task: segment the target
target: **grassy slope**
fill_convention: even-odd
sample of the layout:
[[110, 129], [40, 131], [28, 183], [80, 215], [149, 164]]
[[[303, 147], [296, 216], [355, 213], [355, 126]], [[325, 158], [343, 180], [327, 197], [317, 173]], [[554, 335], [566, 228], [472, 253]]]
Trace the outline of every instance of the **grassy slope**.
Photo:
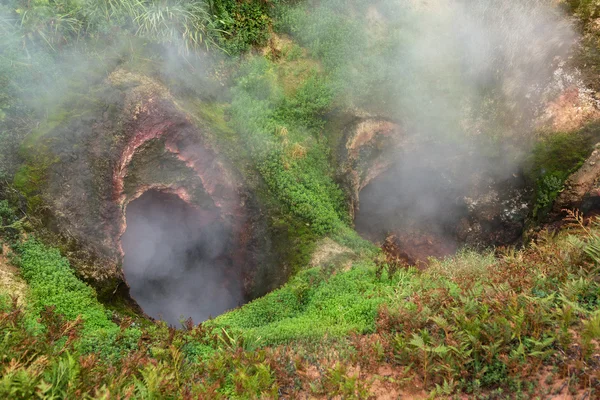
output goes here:
[[[579, 225], [555, 237], [548, 235], [521, 252], [509, 251], [498, 258], [490, 254], [462, 253], [453, 258], [435, 262], [428, 271], [396, 270], [364, 261], [357, 262], [348, 270], [335, 273], [317, 268], [304, 271], [284, 287], [233, 312], [198, 326], [174, 332], [161, 323], [136, 328], [128, 318], [114, 324], [88, 287], [75, 279], [66, 262], [56, 251], [31, 240], [14, 247], [23, 274], [32, 289], [27, 311], [3, 301], [0, 323], [6, 335], [2, 344], [0, 395], [25, 398], [34, 392], [54, 391], [71, 397], [77, 393], [134, 395], [138, 398], [202, 395], [218, 398], [253, 398], [262, 394], [273, 397], [277, 391], [340, 394], [350, 397], [367, 397], [370, 383], [338, 365], [360, 365], [365, 374], [386, 365], [394, 371], [396, 389], [417, 382], [439, 394], [462, 393], [478, 394], [525, 393], [539, 385], [540, 374], [550, 374], [552, 381], [568, 378], [572, 391], [597, 388], [598, 368], [596, 357], [600, 335], [600, 286], [597, 280], [600, 245], [599, 228]], [[316, 366], [318, 373], [310, 379], [304, 374]], [[32, 324], [33, 316], [40, 316], [40, 324]], [[54, 306], [54, 313], [47, 311], [44, 306]]]

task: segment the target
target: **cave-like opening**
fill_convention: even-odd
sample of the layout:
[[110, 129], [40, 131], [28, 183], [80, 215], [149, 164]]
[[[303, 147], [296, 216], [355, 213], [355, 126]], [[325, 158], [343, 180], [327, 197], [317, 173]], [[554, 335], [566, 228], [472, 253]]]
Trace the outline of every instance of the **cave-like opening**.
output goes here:
[[181, 320], [190, 318], [197, 323], [236, 307], [245, 300], [241, 272], [234, 261], [235, 238], [220, 218], [217, 210], [198, 209], [182, 200], [177, 195], [150, 190], [127, 205], [127, 227], [122, 239], [124, 258], [123, 269], [132, 296], [149, 316], [163, 320], [174, 326], [180, 326]]
[[359, 193], [359, 206], [355, 218], [355, 229], [365, 238], [381, 245], [385, 252], [416, 266], [426, 266], [429, 257], [441, 258], [454, 254], [460, 247], [477, 248], [489, 248], [516, 245], [522, 236], [525, 220], [529, 211], [529, 194], [522, 176], [519, 171], [509, 174], [502, 170], [496, 171], [484, 160], [459, 155], [463, 153], [437, 149], [431, 151], [436, 157], [428, 157], [422, 152], [417, 151], [410, 154], [402, 154], [394, 165], [371, 180]]
[[429, 257], [443, 257], [453, 254], [457, 250], [459, 243], [456, 230], [460, 222], [468, 213], [460, 195], [461, 185], [458, 185], [437, 168], [416, 163], [400, 163], [392, 167], [375, 178], [359, 193], [359, 207], [355, 220], [355, 228], [363, 237], [375, 243], [382, 244], [385, 251], [411, 264], [424, 265]]

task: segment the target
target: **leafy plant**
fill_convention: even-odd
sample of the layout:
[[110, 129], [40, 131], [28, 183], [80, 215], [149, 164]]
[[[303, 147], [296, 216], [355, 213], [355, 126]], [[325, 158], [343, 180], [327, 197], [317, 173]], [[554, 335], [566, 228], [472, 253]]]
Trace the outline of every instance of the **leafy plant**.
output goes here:
[[268, 2], [257, 0], [252, 0], [240, 2], [235, 0], [209, 0], [211, 14], [215, 16], [215, 23], [220, 33], [217, 40], [220, 46], [226, 51], [231, 54], [239, 54], [248, 50], [253, 46], [260, 46], [264, 45], [269, 37], [269, 28], [271, 21]]
[[558, 196], [563, 187], [565, 181], [569, 175], [580, 167], [591, 150], [589, 134], [585, 131], [571, 134], [559, 133], [547, 137], [537, 144], [532, 153], [530, 164], [529, 173], [531, 180], [535, 182], [535, 203], [533, 211], [534, 218], [542, 219], [550, 209], [554, 201]]
[[180, 0], [151, 0], [144, 2], [140, 2], [136, 8], [134, 21], [137, 26], [136, 34], [161, 42], [181, 47], [188, 53], [192, 50], [197, 50], [202, 46], [208, 47], [215, 44], [214, 38], [218, 31], [215, 27], [207, 6], [203, 1], [192, 2]]
[[41, 41], [46, 44], [55, 51], [57, 45], [64, 45], [70, 40], [78, 37], [81, 33], [83, 24], [81, 20], [76, 17], [79, 10], [79, 6], [76, 1], [66, 0], [53, 2], [45, 1], [39, 1], [31, 2], [21, 1], [19, 5], [20, 7], [15, 10], [20, 17], [20, 24], [23, 30], [23, 34], [24, 38], [31, 42]]
[[342, 192], [331, 179], [330, 169], [326, 145], [315, 141], [314, 137], [322, 129], [324, 122], [323, 117], [332, 100], [332, 93], [324, 80], [312, 73], [292, 95], [286, 96], [276, 73], [277, 65], [262, 57], [250, 59], [242, 68], [233, 92], [232, 109], [232, 123], [248, 146], [258, 170], [274, 195], [296, 216], [309, 225], [316, 234], [321, 235], [341, 229], [347, 221]]

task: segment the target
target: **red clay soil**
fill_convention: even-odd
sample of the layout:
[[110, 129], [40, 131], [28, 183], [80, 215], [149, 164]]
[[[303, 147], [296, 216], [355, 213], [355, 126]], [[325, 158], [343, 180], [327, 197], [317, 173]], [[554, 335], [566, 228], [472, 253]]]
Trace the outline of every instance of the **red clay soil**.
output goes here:
[[455, 242], [444, 236], [431, 233], [413, 232], [397, 232], [389, 235], [381, 247], [386, 255], [386, 262], [410, 266], [415, 266], [420, 269], [425, 269], [428, 265], [428, 260], [430, 257], [441, 258], [454, 254], [457, 250], [457, 246]]

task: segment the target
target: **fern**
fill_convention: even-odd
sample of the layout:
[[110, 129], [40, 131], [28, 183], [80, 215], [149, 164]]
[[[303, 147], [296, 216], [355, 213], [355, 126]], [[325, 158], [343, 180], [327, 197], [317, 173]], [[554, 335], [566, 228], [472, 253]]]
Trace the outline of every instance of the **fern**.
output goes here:
[[582, 341], [582, 357], [586, 357], [591, 353], [594, 348], [593, 345], [593, 340], [600, 340], [600, 311], [596, 311], [591, 318], [583, 322]]
[[159, 363], [159, 366], [151, 365], [146, 365], [140, 372], [142, 379], [134, 378], [135, 383], [136, 393], [141, 399], [148, 400], [153, 400], [162, 398], [160, 391], [161, 380], [168, 380], [169, 377], [172, 377], [172, 373], [167, 375]]
[[52, 369], [46, 377], [46, 379], [49, 385], [44, 394], [46, 399], [60, 399], [69, 397], [74, 386], [74, 382], [78, 379], [79, 371], [79, 366], [77, 361], [71, 354], [67, 353], [66, 354], [53, 363]]
[[592, 234], [588, 239], [584, 248], [585, 253], [596, 265], [600, 265], [600, 235], [596, 234]]

